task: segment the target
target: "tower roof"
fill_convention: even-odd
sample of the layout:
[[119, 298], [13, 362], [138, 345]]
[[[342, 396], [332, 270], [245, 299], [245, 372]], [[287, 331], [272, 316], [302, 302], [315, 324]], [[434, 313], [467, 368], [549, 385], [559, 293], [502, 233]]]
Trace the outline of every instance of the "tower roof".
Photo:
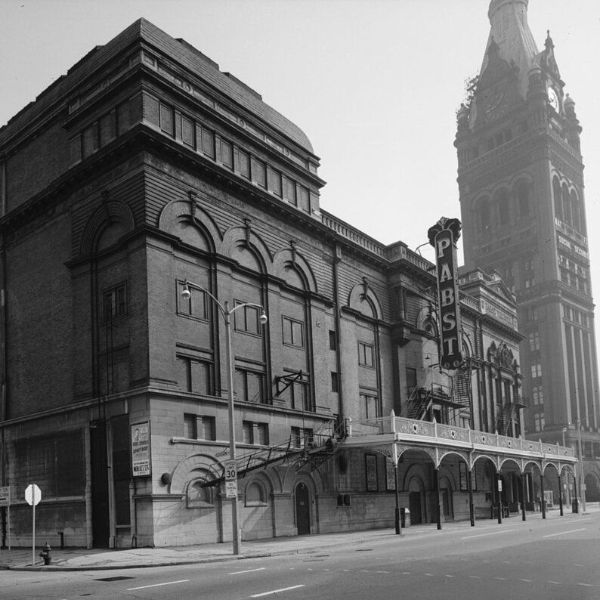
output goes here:
[[497, 45], [498, 56], [505, 61], [518, 67], [519, 89], [522, 96], [526, 96], [529, 70], [534, 66], [538, 50], [527, 21], [527, 11], [529, 0], [491, 0], [488, 13], [491, 29], [480, 74], [484, 72], [489, 61], [489, 52], [490, 46]]

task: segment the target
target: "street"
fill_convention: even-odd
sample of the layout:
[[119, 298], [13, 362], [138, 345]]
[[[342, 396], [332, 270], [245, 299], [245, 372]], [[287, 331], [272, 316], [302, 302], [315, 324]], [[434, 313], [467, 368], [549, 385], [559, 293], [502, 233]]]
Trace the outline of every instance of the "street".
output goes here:
[[77, 598], [116, 599], [238, 600], [256, 598], [375, 600], [398, 598], [437, 600], [460, 598], [469, 599], [522, 599], [590, 600], [600, 598], [600, 572], [598, 565], [600, 513], [559, 519], [521, 521], [517, 518], [506, 519], [501, 526], [493, 521], [479, 522], [475, 529], [461, 523], [438, 532], [434, 527], [422, 527], [418, 536], [390, 536], [388, 531], [373, 534], [363, 545], [318, 549], [319, 536], [314, 536], [315, 550], [309, 553], [202, 564], [143, 569], [52, 572], [0, 571], [0, 597], [8, 599], [73, 600]]

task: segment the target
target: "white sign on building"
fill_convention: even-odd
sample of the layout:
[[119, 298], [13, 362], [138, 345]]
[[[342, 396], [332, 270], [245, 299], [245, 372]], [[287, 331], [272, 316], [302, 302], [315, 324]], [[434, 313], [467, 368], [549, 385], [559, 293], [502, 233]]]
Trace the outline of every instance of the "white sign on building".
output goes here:
[[144, 422], [131, 425], [131, 450], [132, 472], [132, 476], [147, 476], [151, 475], [150, 445], [149, 422]]

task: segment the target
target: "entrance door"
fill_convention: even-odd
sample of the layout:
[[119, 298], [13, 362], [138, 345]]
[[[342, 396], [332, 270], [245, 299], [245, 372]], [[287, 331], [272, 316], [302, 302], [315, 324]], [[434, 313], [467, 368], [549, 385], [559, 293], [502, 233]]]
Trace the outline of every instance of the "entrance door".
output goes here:
[[310, 534], [310, 497], [308, 487], [303, 483], [299, 483], [296, 487], [295, 494], [296, 514], [296, 518], [298, 533], [298, 535], [305, 535]]
[[91, 455], [92, 521], [92, 543], [93, 547], [107, 548], [109, 544], [109, 513], [107, 467], [106, 429], [105, 424], [99, 422], [96, 426], [90, 427]]
[[417, 491], [409, 492], [409, 499], [410, 521], [411, 525], [420, 524], [422, 523], [421, 500], [421, 493]]

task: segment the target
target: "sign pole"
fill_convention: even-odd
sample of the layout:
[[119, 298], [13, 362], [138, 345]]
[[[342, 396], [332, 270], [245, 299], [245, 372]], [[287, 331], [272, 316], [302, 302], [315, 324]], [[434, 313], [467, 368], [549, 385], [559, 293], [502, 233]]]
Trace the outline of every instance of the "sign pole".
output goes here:
[[35, 489], [33, 493], [32, 512], [32, 566], [36, 565], [35, 564], [35, 503]]

